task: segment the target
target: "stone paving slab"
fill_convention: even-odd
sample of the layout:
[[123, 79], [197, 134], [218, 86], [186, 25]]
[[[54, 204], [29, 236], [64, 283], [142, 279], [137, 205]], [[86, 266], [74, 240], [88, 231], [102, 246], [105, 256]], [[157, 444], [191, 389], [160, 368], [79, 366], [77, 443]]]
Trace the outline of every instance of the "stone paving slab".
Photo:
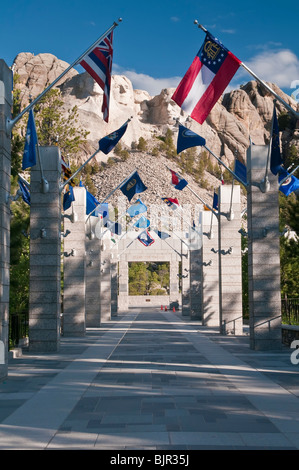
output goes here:
[[263, 450], [299, 450], [299, 388], [298, 367], [290, 362], [291, 350], [285, 347], [276, 352], [257, 352], [249, 349], [249, 338], [246, 334], [236, 337], [224, 337], [219, 335], [216, 329], [203, 327], [198, 322], [190, 321], [176, 313], [145, 309], [141, 312], [135, 309], [104, 324], [98, 329], [89, 329], [83, 338], [62, 338], [60, 352], [34, 356], [24, 351], [23, 356], [12, 360], [9, 365], [9, 378], [0, 384], [0, 449], [11, 449], [160, 450], [194, 450], [198, 449]]

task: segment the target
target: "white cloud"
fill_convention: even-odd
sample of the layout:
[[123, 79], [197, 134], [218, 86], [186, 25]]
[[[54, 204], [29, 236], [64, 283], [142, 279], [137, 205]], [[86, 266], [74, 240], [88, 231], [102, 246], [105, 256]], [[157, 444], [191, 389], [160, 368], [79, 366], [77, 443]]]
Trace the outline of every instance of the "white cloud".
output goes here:
[[147, 91], [151, 96], [154, 96], [160, 94], [161, 90], [165, 88], [176, 88], [181, 80], [181, 77], [177, 77], [155, 78], [146, 74], [138, 73], [132, 70], [126, 70], [114, 64], [113, 69], [113, 73], [117, 74], [124, 75], [131, 81], [134, 89], [138, 89]]
[[[292, 81], [299, 79], [299, 59], [291, 50], [287, 49], [271, 51], [265, 51], [255, 56], [245, 63], [258, 77], [264, 81], [271, 82], [282, 88], [290, 88]], [[244, 69], [243, 78], [246, 74], [248, 77], [248, 81], [252, 79]]]

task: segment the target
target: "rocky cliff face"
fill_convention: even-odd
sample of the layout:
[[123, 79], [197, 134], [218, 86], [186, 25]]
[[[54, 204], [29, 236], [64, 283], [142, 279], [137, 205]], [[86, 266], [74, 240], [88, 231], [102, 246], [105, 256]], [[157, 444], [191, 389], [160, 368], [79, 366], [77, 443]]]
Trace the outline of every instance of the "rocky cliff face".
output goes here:
[[[121, 126], [129, 118], [133, 118], [121, 142], [130, 150], [132, 142], [138, 142], [140, 137], [153, 142], [156, 136], [164, 133], [167, 128], [174, 129], [175, 120], [179, 118], [181, 123], [185, 124], [187, 117], [171, 99], [174, 89], [163, 89], [159, 95], [151, 96], [145, 91], [133, 89], [131, 81], [125, 76], [113, 75], [112, 82], [109, 123], [103, 122], [101, 110], [103, 91], [87, 73], [79, 73], [72, 69], [56, 86], [61, 89], [65, 112], [76, 104], [79, 114], [79, 126], [89, 131], [89, 147], [78, 158], [85, 161], [90, 154], [88, 150], [97, 149], [99, 139]], [[205, 138], [209, 148], [226, 162], [231, 162], [236, 154], [240, 160], [245, 161], [250, 138], [256, 144], [262, 145], [268, 142], [273, 108], [273, 96], [254, 81], [250, 81], [240, 89], [232, 91], [221, 98], [212, 110], [205, 123], [200, 125], [192, 120], [186, 125]], [[35, 97], [69, 65], [50, 54], [40, 54], [36, 56], [29, 53], [20, 53], [14, 61], [14, 70], [21, 77], [18, 87], [22, 89], [22, 106], [28, 104], [29, 96]], [[159, 159], [150, 157], [146, 154], [139, 154], [135, 162], [132, 154], [130, 164], [121, 162], [122, 172], [131, 171], [133, 166], [138, 163], [139, 167], [147, 168], [149, 173], [153, 166], [157, 169]], [[283, 145], [295, 145], [299, 148], [298, 132], [287, 129], [282, 134]], [[297, 104], [274, 84], [269, 85], [295, 109]], [[99, 195], [106, 193], [111, 184], [103, 180], [98, 182]], [[158, 173], [170, 177], [162, 164]], [[282, 105], [277, 101], [278, 114], [284, 110]], [[107, 161], [107, 156], [99, 154], [99, 160]], [[111, 177], [115, 176], [115, 171], [112, 170]]]

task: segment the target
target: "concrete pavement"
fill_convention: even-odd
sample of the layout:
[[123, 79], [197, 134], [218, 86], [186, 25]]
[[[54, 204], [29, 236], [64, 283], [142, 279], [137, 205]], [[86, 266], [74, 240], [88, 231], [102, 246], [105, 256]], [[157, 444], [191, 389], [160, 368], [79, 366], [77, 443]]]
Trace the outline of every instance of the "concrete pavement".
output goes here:
[[157, 309], [133, 309], [96, 329], [88, 329], [85, 337], [62, 338], [59, 352], [33, 355], [25, 351], [21, 357], [10, 360], [8, 378], [0, 384], [0, 450], [82, 449], [87, 450], [191, 450], [195, 449], [236, 450], [299, 450], [299, 364], [291, 364], [291, 349], [283, 345], [281, 351], [259, 352], [249, 350], [249, 338], [245, 328], [243, 336], [221, 336], [216, 329], [204, 327], [199, 322], [187, 320], [178, 313], [161, 311]]

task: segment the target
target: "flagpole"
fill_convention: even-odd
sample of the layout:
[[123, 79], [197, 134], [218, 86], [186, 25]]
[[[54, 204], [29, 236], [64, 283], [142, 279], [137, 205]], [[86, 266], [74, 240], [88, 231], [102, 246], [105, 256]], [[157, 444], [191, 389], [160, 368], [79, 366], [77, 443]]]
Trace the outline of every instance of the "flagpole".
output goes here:
[[[293, 113], [298, 120], [299, 117], [299, 113], [297, 112], [276, 93], [267, 83], [262, 80], [246, 65], [242, 62], [241, 61], [241, 66], [250, 74], [262, 85], [279, 101], [292, 113]], [[197, 20], [194, 20], [194, 24], [198, 24], [198, 28], [202, 29], [205, 33], [208, 33], [208, 31], [203, 25], [199, 24]]]
[[247, 188], [248, 187], [248, 183], [246, 183], [240, 178], [226, 165], [225, 164], [222, 160], [215, 155], [206, 145], [203, 145], [203, 146], [210, 154], [216, 158], [218, 162], [226, 168], [234, 177], [236, 179], [243, 185]]
[[[78, 64], [83, 58], [86, 55], [112, 31], [119, 24], [115, 21], [107, 30], [104, 34], [103, 34], [83, 53], [71, 64], [67, 68], [39, 95], [18, 115], [12, 120], [7, 119], [6, 126], [6, 130], [8, 135], [10, 134], [12, 129], [17, 122], [22, 118], [24, 114], [30, 110], [53, 86], [65, 75], [69, 72], [69, 70]], [[121, 22], [123, 18], [119, 18], [117, 22]]]

